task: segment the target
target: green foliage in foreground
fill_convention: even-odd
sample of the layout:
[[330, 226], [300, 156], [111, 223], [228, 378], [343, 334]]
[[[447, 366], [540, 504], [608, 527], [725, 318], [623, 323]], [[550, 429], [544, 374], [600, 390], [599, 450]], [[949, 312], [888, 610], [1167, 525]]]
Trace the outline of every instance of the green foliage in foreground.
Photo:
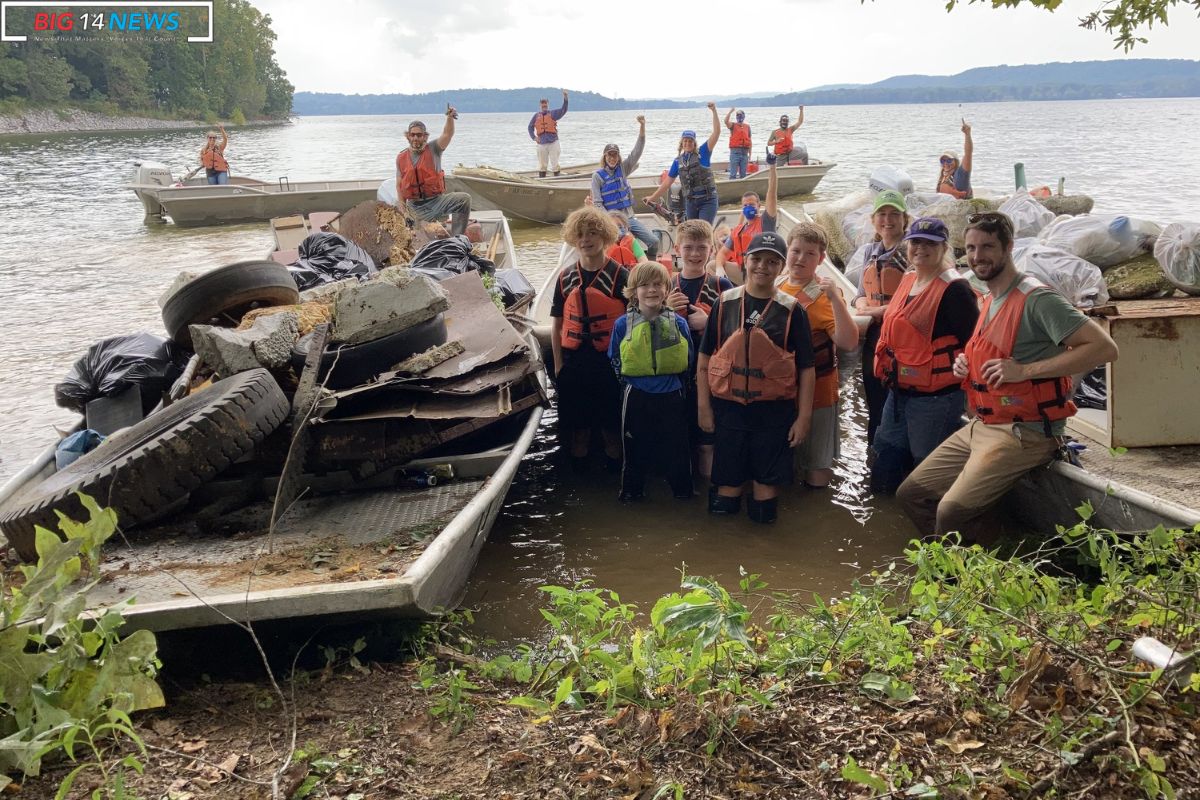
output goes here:
[[[601, 708], [611, 713], [624, 705], [666, 710], [688, 695], [708, 711], [710, 755], [746, 714], [783, 705], [806, 689], [833, 685], [896, 708], [953, 696], [955, 706], [996, 721], [1015, 719], [1037, 674], [1055, 657], [1120, 704], [1103, 711], [1097, 705], [1072, 718], [1052, 712], [1039, 745], [1067, 761], [1083, 758], [1087, 745], [1114, 731], [1124, 732], [1132, 708], [1157, 694], [1171, 675], [1136, 664], [1128, 649], [1135, 638], [1149, 634], [1186, 652], [1195, 647], [1200, 614], [1200, 538], [1195, 531], [1157, 529], [1137, 536], [1090, 529], [1084, 522], [1021, 558], [1008, 558], [949, 540], [911, 543], [902, 560], [870, 573], [837, 601], [770, 592], [757, 575], [743, 573], [738, 592], [731, 592], [709, 579], [683, 574], [680, 591], [659, 599], [649, 614], [649, 624], [614, 592], [587, 584], [542, 587], [550, 602], [542, 612], [553, 632], [548, 646], [487, 662], [482, 674], [521, 685], [523, 693], [509, 701], [546, 719], [560, 708]], [[888, 763], [880, 774], [848, 758], [838, 763], [843, 779], [881, 792], [905, 790], [908, 796], [939, 796], [903, 763]], [[1149, 797], [1174, 797], [1161, 755], [1144, 748], [1120, 769]], [[447, 715], [469, 713], [470, 700], [460, 674]], [[1028, 790], [1033, 779], [1005, 764], [1003, 776]], [[1200, 675], [1181, 687], [1185, 706], [1194, 703]], [[755, 603], [771, 609], [762, 628], [751, 622]], [[937, 784], [949, 786], [956, 778], [942, 775]]]
[[8, 773], [39, 774], [42, 759], [60, 754], [79, 764], [68, 776], [58, 794], [64, 797], [79, 773], [94, 768], [106, 787], [120, 793], [123, 769], [141, 770], [141, 764], [131, 755], [118, 763], [115, 773], [105, 757], [117, 737], [124, 737], [141, 746], [128, 715], [136, 711], [163, 706], [164, 698], [154, 678], [158, 665], [154, 635], [140, 630], [124, 638], [117, 636], [129, 600], [90, 620], [85, 614], [86, 593], [98, 582], [101, 545], [116, 531], [117, 519], [112, 509], [101, 509], [91, 497], [80, 496], [91, 517], [86, 523], [75, 522], [60, 514], [60, 528], [65, 539], [39, 526], [36, 532], [37, 564], [17, 567], [23, 579], [9, 586], [0, 575], [0, 787], [9, 783]]
[[[1139, 30], [1152, 28], [1156, 22], [1165, 28], [1168, 20], [1168, 10], [1177, 5], [1200, 15], [1200, 0], [1108, 0], [1099, 4], [1097, 9], [1080, 18], [1080, 26], [1089, 30], [1102, 28], [1113, 37], [1117, 46], [1128, 52], [1137, 44], [1145, 44], [1148, 40], [1139, 34]], [[947, 0], [946, 7], [948, 12], [961, 2], [971, 3], [989, 3], [995, 8], [1028, 5], [1053, 11], [1061, 5], [1062, 0]]]

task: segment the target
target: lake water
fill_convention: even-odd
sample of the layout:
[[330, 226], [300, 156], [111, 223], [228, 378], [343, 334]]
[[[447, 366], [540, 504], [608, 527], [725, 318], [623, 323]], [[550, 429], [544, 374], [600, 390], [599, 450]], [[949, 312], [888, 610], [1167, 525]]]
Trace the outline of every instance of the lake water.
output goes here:
[[[74, 417], [53, 405], [52, 386], [97, 338], [162, 327], [156, 299], [177, 271], [206, 269], [268, 253], [272, 244], [267, 224], [191, 229], [143, 222], [140, 202], [126, 188], [135, 158], [163, 161], [179, 174], [194, 167], [203, 133], [168, 131], [0, 137], [0, 214], [7, 228], [0, 259], [0, 482], [20, 469]], [[710, 521], [699, 499], [689, 505], [662, 501], [631, 510], [616, 505], [613, 479], [562, 480], [555, 468], [553, 437], [542, 436], [481, 559], [471, 590], [471, 602], [502, 613], [486, 614], [500, 635], [526, 628], [538, 584], [593, 579], [639, 601], [676, 587], [679, 565], [735, 583], [739, 564], [762, 574], [776, 587], [837, 591], [868, 566], [899, 553], [912, 530], [886, 501], [871, 497], [864, 485], [861, 401], [851, 387], [845, 399], [843, 458], [833, 490], [823, 495], [794, 490], [785, 496], [779, 525], [756, 529], [745, 521]], [[909, 171], [920, 189], [931, 190], [942, 149], [961, 150], [960, 117], [975, 127], [975, 186], [1003, 191], [1012, 186], [1013, 162], [1024, 161], [1031, 185], [1066, 182], [1068, 192], [1092, 195], [1099, 213], [1125, 213], [1163, 223], [1200, 219], [1200, 156], [1190, 144], [1200, 126], [1200, 99], [944, 105], [809, 107], [798, 134], [814, 158], [839, 163], [818, 188], [817, 200], [861, 189], [873, 168], [889, 163]], [[235, 173], [271, 180], [383, 178], [390, 175], [408, 117], [307, 117], [289, 125], [232, 131], [227, 155]], [[537, 164], [526, 130], [529, 114], [463, 114], [444, 162], [527, 170]], [[636, 137], [635, 112], [570, 112], [560, 124], [564, 164], [597, 161], [604, 144], [615, 140], [626, 152]], [[646, 110], [648, 135], [642, 169], [657, 172], [670, 163], [681, 128], [708, 129], [708, 110]], [[516, 228], [520, 264], [535, 281], [553, 267], [559, 246], [556, 227]], [[796, 109], [748, 109], [758, 154], [780, 115]], [[442, 119], [433, 113], [424, 117], [435, 132]]]

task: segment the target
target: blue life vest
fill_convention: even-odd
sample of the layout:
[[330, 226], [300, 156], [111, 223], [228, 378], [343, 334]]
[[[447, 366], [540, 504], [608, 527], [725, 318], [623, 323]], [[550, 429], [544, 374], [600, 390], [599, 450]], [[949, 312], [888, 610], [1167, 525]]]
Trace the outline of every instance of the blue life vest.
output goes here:
[[631, 207], [633, 203], [632, 191], [623, 174], [622, 167], [618, 163], [615, 172], [611, 173], [606, 169], [597, 170], [596, 175], [602, 179], [601, 194], [601, 202], [606, 210], [621, 210]]

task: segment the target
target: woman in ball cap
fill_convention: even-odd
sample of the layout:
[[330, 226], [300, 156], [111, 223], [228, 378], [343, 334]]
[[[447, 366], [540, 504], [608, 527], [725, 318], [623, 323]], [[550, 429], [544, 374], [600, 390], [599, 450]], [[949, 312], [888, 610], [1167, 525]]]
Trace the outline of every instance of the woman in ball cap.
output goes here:
[[208, 183], [212, 185], [226, 185], [229, 181], [229, 166], [223, 154], [228, 143], [228, 136], [223, 125], [219, 125], [220, 140], [218, 143], [218, 132], [210, 130], [207, 135], [206, 143], [200, 154], [201, 163], [205, 170]]
[[969, 199], [973, 196], [970, 179], [972, 167], [973, 145], [970, 125], [963, 119], [961, 129], [964, 135], [963, 157], [960, 163], [956, 152], [950, 150], [944, 151], [940, 157], [940, 172], [936, 192], [948, 194], [958, 199]]
[[886, 385], [889, 391], [872, 447], [875, 455], [870, 478], [874, 491], [893, 493], [910, 471], [959, 427], [966, 402], [960, 379], [954, 375], [953, 365], [973, 333], [979, 314], [973, 289], [953, 268], [946, 225], [937, 218], [919, 218], [912, 223], [905, 238], [911, 271], [905, 273], [885, 313], [874, 361], [875, 376]]
[[685, 215], [687, 219], [702, 219], [712, 224], [716, 217], [718, 201], [715, 179], [711, 167], [711, 153], [721, 134], [720, 121], [715, 102], [708, 102], [712, 120], [712, 131], [708, 139], [697, 147], [697, 133], [692, 130], [685, 130], [681, 133], [678, 154], [660, 185], [644, 202], [649, 206], [667, 193], [676, 177], [680, 178], [685, 204]]
[[603, 149], [599, 167], [593, 175], [591, 182], [591, 195], [592, 205], [621, 215], [625, 220], [625, 225], [635, 238], [642, 243], [650, 260], [656, 259], [658, 239], [643, 223], [636, 219], [634, 211], [633, 193], [627, 179], [638, 167], [645, 141], [645, 117], [640, 115], [635, 118], [639, 125], [639, 133], [636, 141], [628, 156], [622, 160], [619, 146], [614, 143], [607, 144]]

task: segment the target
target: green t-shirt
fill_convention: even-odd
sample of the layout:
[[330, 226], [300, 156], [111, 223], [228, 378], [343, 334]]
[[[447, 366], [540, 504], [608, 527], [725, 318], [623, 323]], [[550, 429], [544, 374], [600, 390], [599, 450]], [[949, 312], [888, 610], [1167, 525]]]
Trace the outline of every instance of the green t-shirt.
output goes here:
[[[1087, 317], [1074, 307], [1060, 294], [1046, 287], [1028, 293], [1014, 346], [1013, 359], [1019, 363], [1026, 364], [1050, 358], [1065, 351], [1064, 341], [1077, 331], [1087, 321]], [[992, 319], [1010, 294], [1011, 288], [994, 299], [990, 307], [988, 322]], [[1062, 435], [1065, 430], [1065, 421], [1060, 420], [1050, 424], [1054, 436]], [[1044, 434], [1044, 426], [1040, 423], [1016, 423], [1040, 434]]]

